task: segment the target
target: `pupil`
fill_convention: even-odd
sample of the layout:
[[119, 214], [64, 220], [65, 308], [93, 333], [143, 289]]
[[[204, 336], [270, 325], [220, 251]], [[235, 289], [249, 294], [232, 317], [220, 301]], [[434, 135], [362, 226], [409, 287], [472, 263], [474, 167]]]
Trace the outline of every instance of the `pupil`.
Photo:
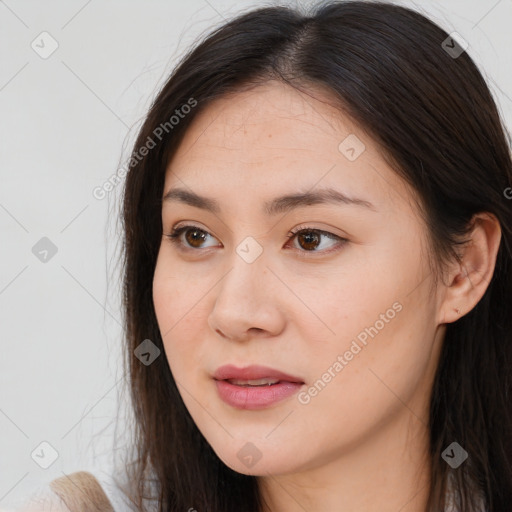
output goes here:
[[318, 234], [312, 231], [309, 231], [305, 233], [307, 234], [300, 235], [301, 237], [309, 239], [306, 242], [307, 245], [313, 244], [313, 247], [304, 247], [309, 249], [314, 248], [315, 244], [318, 243]]
[[[204, 240], [204, 235], [198, 234], [200, 235], [191, 237], [190, 238], [188, 241], [190, 244], [194, 246], [194, 243], [191, 243], [191, 240], [197, 242], [201, 242], [203, 238]], [[193, 230], [189, 230], [188, 233], [189, 234], [194, 233], [192, 234], [196, 235], [199, 233], [201, 233], [201, 231], [197, 229]]]

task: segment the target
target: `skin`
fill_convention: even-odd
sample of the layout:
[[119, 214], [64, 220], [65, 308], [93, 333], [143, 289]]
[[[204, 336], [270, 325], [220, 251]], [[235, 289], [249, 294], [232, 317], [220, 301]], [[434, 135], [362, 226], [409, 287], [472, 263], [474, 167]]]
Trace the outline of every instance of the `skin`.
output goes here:
[[[186, 406], [201, 432], [224, 463], [237, 472], [256, 476], [269, 511], [417, 512], [425, 509], [430, 478], [427, 423], [430, 395], [446, 325], [468, 312], [482, 296], [493, 272], [500, 234], [498, 221], [484, 213], [477, 219], [473, 244], [465, 251], [464, 266], [454, 263], [436, 285], [429, 263], [429, 241], [411, 191], [385, 161], [376, 143], [354, 122], [324, 101], [319, 89], [314, 98], [276, 81], [215, 101], [194, 119], [167, 170], [164, 193], [177, 186], [217, 200], [222, 209], [218, 215], [177, 201], [164, 202], [162, 210], [163, 235], [154, 276], [153, 301], [169, 364]], [[262, 410], [239, 410], [220, 400], [211, 374], [220, 366], [229, 363], [242, 367], [252, 363], [268, 366], [302, 378], [307, 392], [349, 348], [355, 338], [397, 303], [402, 307], [344, 366], [307, 404], [299, 402], [297, 394]], [[270, 217], [262, 212], [262, 204], [278, 195], [329, 187], [372, 203], [373, 209], [344, 204], [309, 205]], [[349, 241], [343, 244], [324, 236], [312, 241], [298, 235], [289, 240], [286, 234], [298, 227], [328, 231]], [[351, 133], [365, 144], [365, 150], [352, 162], [337, 147]], [[246, 237], [253, 237], [261, 246], [262, 254], [249, 264], [235, 250]], [[204, 239], [193, 238], [193, 229], [181, 234], [182, 251], [167, 236], [174, 227], [190, 224], [207, 232]], [[236, 454], [249, 442], [260, 460], [250, 467]]]

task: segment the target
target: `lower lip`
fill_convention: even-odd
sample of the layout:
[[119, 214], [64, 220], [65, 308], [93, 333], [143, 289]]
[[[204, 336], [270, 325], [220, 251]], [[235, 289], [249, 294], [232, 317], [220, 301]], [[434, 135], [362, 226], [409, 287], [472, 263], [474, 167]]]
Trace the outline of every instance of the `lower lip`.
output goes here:
[[270, 386], [240, 386], [232, 384], [225, 380], [215, 380], [217, 389], [221, 399], [231, 406], [241, 409], [262, 409], [270, 406], [295, 394], [302, 387], [303, 383], [288, 382], [284, 381]]

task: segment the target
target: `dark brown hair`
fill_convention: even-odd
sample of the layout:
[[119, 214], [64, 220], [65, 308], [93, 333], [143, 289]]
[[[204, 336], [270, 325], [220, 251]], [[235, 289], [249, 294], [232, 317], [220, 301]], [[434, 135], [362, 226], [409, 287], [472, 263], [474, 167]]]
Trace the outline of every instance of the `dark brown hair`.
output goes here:
[[[276, 79], [304, 91], [327, 90], [334, 102], [378, 143], [398, 174], [414, 189], [420, 199], [437, 267], [457, 256], [456, 248], [469, 232], [474, 213], [492, 212], [501, 223], [502, 237], [493, 277], [480, 303], [447, 329], [432, 393], [430, 413], [430, 447], [432, 478], [427, 511], [443, 511], [448, 478], [453, 478], [455, 494], [464, 512], [475, 511], [473, 484], [477, 486], [490, 512], [508, 511], [512, 502], [512, 420], [510, 399], [512, 352], [512, 203], [504, 194], [512, 185], [512, 167], [509, 138], [485, 80], [466, 51], [455, 57], [443, 44], [449, 34], [421, 14], [407, 8], [381, 2], [349, 1], [321, 3], [307, 13], [287, 7], [262, 7], [237, 16], [207, 36], [182, 59], [156, 97], [141, 128], [132, 153], [124, 191], [122, 216], [124, 233], [123, 262], [126, 364], [135, 421], [133, 442], [134, 456], [129, 465], [132, 497], [140, 511], [154, 500], [157, 510], [164, 511], [259, 512], [261, 505], [256, 477], [235, 473], [219, 459], [194, 423], [181, 398], [165, 357], [160, 357], [147, 367], [133, 355], [135, 348], [148, 338], [165, 354], [152, 300], [152, 282], [162, 234], [161, 205], [166, 167], [195, 116], [217, 98]], [[470, 453], [467, 462], [453, 471], [440, 456], [454, 440]], [[140, 154], [151, 138], [152, 148]], [[179, 122], [169, 121], [178, 114]]]

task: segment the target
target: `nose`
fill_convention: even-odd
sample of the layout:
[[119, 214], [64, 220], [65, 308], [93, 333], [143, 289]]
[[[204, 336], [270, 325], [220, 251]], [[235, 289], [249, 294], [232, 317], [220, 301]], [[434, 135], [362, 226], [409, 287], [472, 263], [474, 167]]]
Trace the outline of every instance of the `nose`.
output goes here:
[[217, 293], [213, 308], [208, 318], [208, 323], [211, 329], [224, 338], [236, 341], [246, 341], [254, 337], [270, 337], [279, 335], [284, 328], [285, 324], [283, 309], [280, 304], [279, 281], [267, 267], [265, 259], [261, 256], [253, 262], [249, 263], [234, 253], [232, 267], [214, 289]]

